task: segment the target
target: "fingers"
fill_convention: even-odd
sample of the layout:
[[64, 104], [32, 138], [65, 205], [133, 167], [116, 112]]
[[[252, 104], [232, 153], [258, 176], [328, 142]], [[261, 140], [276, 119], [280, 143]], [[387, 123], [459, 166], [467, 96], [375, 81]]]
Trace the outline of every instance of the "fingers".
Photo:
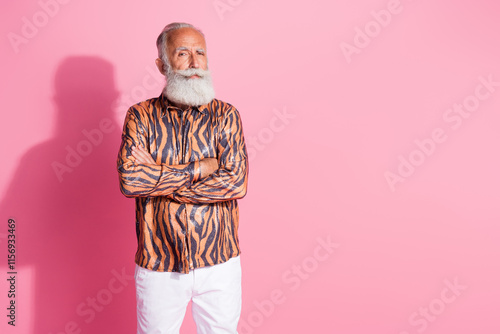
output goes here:
[[210, 165], [211, 173], [215, 172], [219, 167], [218, 164], [218, 160], [214, 158], [213, 157], [210, 161]]
[[218, 168], [218, 160], [215, 158], [205, 158], [200, 161], [201, 174], [201, 178], [204, 178], [209, 175], [215, 172]]
[[156, 163], [153, 159], [150, 153], [145, 150], [146, 149], [141, 146], [136, 146], [132, 147], [132, 155], [135, 159], [136, 164], [137, 163], [148, 164], [156, 164]]

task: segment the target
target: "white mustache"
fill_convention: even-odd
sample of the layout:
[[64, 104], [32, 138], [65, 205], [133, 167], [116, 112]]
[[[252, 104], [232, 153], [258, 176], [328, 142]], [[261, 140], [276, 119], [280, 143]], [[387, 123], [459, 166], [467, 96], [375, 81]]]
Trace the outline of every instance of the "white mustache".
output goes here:
[[192, 68], [188, 68], [190, 69], [182, 70], [178, 70], [174, 72], [174, 74], [180, 76], [189, 78], [190, 77], [194, 75], [196, 75], [202, 78], [209, 74], [209, 71], [207, 70]]

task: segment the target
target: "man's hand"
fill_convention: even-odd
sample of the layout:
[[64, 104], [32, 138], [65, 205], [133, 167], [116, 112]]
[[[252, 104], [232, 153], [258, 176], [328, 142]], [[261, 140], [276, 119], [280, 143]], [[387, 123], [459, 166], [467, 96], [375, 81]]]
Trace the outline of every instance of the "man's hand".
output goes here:
[[136, 146], [132, 147], [132, 155], [135, 159], [135, 162], [141, 164], [156, 164], [150, 153], [145, 150], [146, 149], [141, 146]]
[[202, 179], [216, 171], [219, 167], [218, 164], [218, 160], [215, 158], [206, 158], [200, 161], [201, 175], [201, 179]]

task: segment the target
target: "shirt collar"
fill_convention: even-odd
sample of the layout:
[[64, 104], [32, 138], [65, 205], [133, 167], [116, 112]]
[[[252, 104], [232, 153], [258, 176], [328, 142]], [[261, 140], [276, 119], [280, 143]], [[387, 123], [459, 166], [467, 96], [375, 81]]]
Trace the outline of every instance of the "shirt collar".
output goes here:
[[[159, 98], [162, 109], [162, 116], [164, 116], [168, 110], [180, 110], [179, 108], [173, 105], [163, 93], [162, 93]], [[207, 103], [209, 104], [206, 104], [198, 106], [194, 106], [190, 107], [190, 109], [194, 109], [203, 114], [207, 113], [208, 111], [209, 106], [211, 102]]]

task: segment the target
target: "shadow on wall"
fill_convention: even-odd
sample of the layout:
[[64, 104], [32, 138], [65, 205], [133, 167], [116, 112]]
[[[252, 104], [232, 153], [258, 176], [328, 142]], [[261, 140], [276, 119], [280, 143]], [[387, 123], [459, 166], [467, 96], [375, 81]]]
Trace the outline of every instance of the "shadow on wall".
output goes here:
[[17, 225], [17, 270], [27, 266], [33, 271], [32, 296], [20, 294], [17, 303], [32, 303], [32, 319], [22, 318], [22, 322], [33, 321], [30, 327], [37, 333], [49, 334], [70, 333], [101, 333], [134, 333], [136, 328], [133, 274], [134, 266], [133, 259], [136, 245], [133, 201], [125, 198], [120, 192], [116, 167], [116, 159], [120, 142], [121, 124], [115, 123], [112, 106], [118, 95], [114, 82], [113, 65], [98, 57], [76, 56], [65, 59], [59, 66], [55, 78], [54, 106], [58, 109], [54, 137], [30, 149], [23, 157], [0, 207], [2, 219], [15, 218]]

